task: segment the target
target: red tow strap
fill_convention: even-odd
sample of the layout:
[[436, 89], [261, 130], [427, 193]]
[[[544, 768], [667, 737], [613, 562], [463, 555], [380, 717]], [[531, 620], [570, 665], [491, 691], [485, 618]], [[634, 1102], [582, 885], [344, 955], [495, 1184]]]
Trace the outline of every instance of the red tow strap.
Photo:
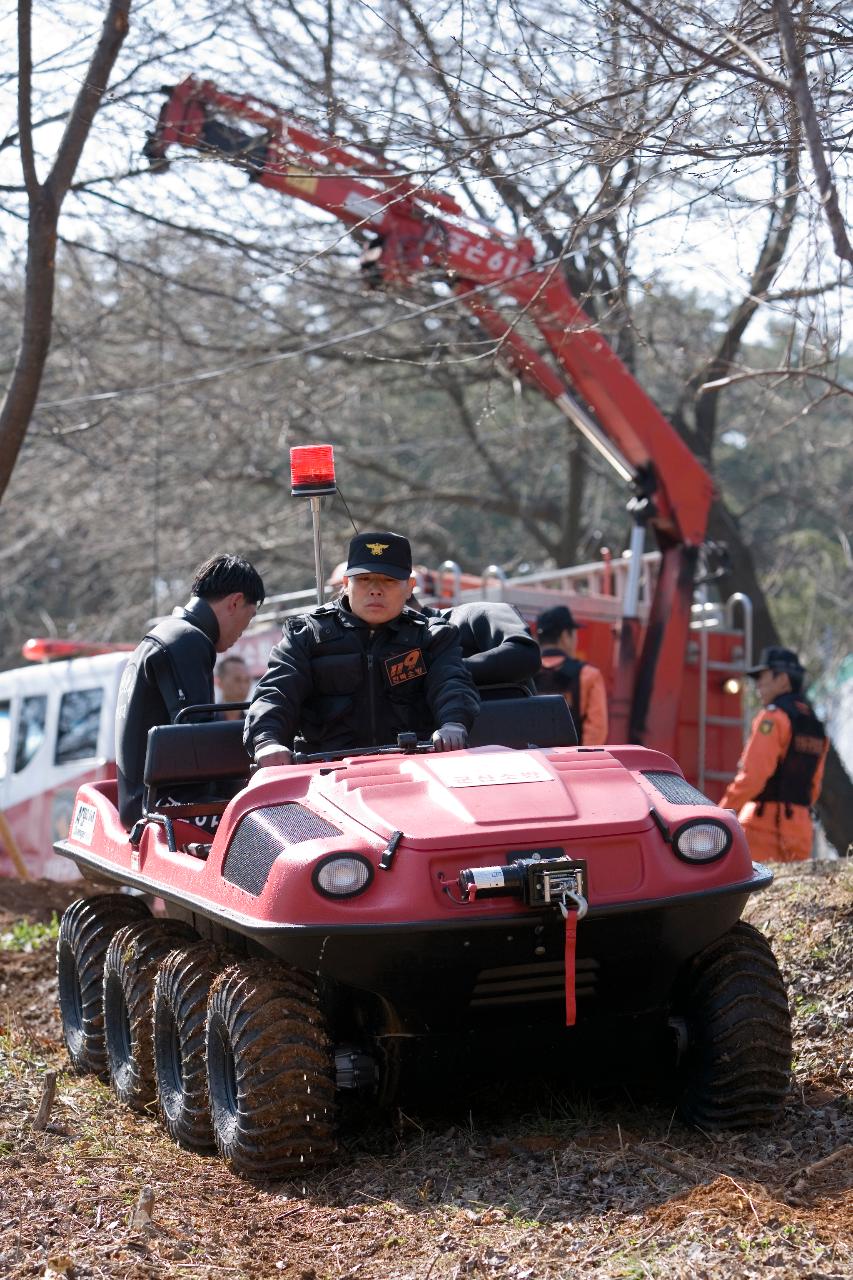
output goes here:
[[566, 1026], [574, 1026], [576, 1021], [575, 970], [576, 935], [578, 915], [577, 910], [570, 909], [565, 912], [565, 986], [566, 1008]]

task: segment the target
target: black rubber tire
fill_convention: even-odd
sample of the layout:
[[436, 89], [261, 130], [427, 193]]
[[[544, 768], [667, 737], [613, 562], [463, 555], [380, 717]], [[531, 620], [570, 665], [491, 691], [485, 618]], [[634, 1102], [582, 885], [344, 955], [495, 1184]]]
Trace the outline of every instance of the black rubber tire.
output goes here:
[[790, 1086], [792, 1053], [791, 1020], [785, 988], [774, 956], [766, 937], [752, 926], [741, 921], [692, 961], [677, 1007], [687, 1025], [687, 1047], [679, 1069], [679, 1113], [689, 1123], [704, 1129], [735, 1129], [770, 1125], [781, 1114]]
[[208, 1086], [212, 1122], [217, 1148], [235, 1171], [248, 1176], [272, 1177], [306, 1171], [328, 1161], [335, 1149], [335, 1095], [332, 1054], [313, 981], [309, 976], [269, 961], [259, 960], [235, 963], [221, 973], [212, 987], [208, 1007], [206, 1043]]
[[208, 998], [211, 984], [229, 961], [224, 953], [213, 943], [202, 941], [171, 952], [161, 963], [155, 980], [153, 998], [153, 1052], [158, 1104], [162, 1121], [173, 1139], [181, 1146], [195, 1151], [212, 1151], [216, 1148], [208, 1104], [205, 1035]]
[[111, 939], [117, 931], [132, 922], [150, 918], [150, 912], [143, 899], [130, 895], [110, 894], [77, 900], [66, 909], [61, 920], [57, 944], [58, 998], [64, 1039], [73, 1068], [80, 1073], [92, 1072], [106, 1080], [108, 1074], [102, 1000], [104, 959]]
[[198, 938], [193, 930], [182, 922], [165, 919], [153, 919], [146, 922], [128, 925], [115, 934], [108, 948], [104, 962], [103, 987], [104, 1029], [110, 1084], [118, 1099], [136, 1110], [144, 1110], [156, 1097], [153, 1052], [152, 999], [158, 965], [165, 956], [182, 944]]

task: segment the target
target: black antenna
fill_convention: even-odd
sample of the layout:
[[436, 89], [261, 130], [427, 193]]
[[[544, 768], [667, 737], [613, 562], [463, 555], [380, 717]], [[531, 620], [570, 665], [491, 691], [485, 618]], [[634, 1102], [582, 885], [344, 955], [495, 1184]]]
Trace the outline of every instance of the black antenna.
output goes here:
[[356, 535], [358, 535], [360, 532], [353, 518], [345, 498], [341, 490], [339, 485], [337, 485], [337, 492], [341, 499], [345, 508]]
[[164, 431], [164, 390], [163, 386], [164, 368], [164, 281], [160, 250], [160, 240], [155, 245], [155, 265], [158, 277], [157, 302], [158, 329], [157, 344], [157, 385], [154, 421], [154, 442], [151, 533], [152, 575], [151, 587], [153, 615], [157, 617], [159, 610], [160, 554], [161, 488], [160, 480], [162, 443]]

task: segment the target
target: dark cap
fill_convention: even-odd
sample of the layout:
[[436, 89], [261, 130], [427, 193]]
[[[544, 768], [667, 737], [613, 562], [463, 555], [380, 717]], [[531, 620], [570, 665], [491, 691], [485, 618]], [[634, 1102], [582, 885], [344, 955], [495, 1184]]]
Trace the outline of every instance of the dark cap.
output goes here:
[[370, 573], [377, 573], [400, 580], [405, 580], [412, 576], [412, 554], [408, 539], [391, 531], [361, 533], [350, 541], [346, 571], [348, 576]]
[[574, 619], [570, 609], [565, 605], [558, 605], [544, 611], [537, 617], [536, 624], [537, 635], [558, 636], [565, 630], [574, 631], [578, 629], [578, 625]]
[[805, 674], [805, 669], [800, 662], [798, 656], [795, 652], [779, 646], [769, 646], [762, 649], [759, 659], [757, 664], [747, 669], [747, 674], [752, 677], [757, 677], [763, 670], [770, 670], [777, 673], [784, 673], [794, 677], [800, 678]]

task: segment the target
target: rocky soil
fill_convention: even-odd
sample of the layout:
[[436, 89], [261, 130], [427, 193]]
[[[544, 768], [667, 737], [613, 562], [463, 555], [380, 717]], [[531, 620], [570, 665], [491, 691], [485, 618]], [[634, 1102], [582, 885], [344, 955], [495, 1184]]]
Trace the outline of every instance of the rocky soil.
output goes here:
[[[837, 1280], [853, 1273], [853, 864], [837, 863], [781, 869], [773, 887], [752, 901], [748, 917], [769, 936], [784, 972], [795, 1016], [795, 1080], [784, 1118], [771, 1130], [718, 1137], [684, 1128], [660, 1105], [608, 1085], [537, 1092], [535, 1103], [519, 1088], [496, 1104], [479, 1094], [426, 1112], [394, 1113], [385, 1124], [347, 1126], [334, 1167], [301, 1180], [259, 1185], [237, 1179], [217, 1158], [189, 1154], [174, 1147], [154, 1119], [129, 1113], [113, 1101], [105, 1085], [67, 1073], [58, 1020], [52, 943], [39, 928], [76, 895], [68, 886], [0, 881], [0, 1276], [196, 1280], [282, 1277], [286, 1280], [459, 1280], [555, 1280], [566, 1277], [747, 1277]], [[56, 1093], [45, 1129], [33, 1127], [48, 1070], [58, 1072]]]

